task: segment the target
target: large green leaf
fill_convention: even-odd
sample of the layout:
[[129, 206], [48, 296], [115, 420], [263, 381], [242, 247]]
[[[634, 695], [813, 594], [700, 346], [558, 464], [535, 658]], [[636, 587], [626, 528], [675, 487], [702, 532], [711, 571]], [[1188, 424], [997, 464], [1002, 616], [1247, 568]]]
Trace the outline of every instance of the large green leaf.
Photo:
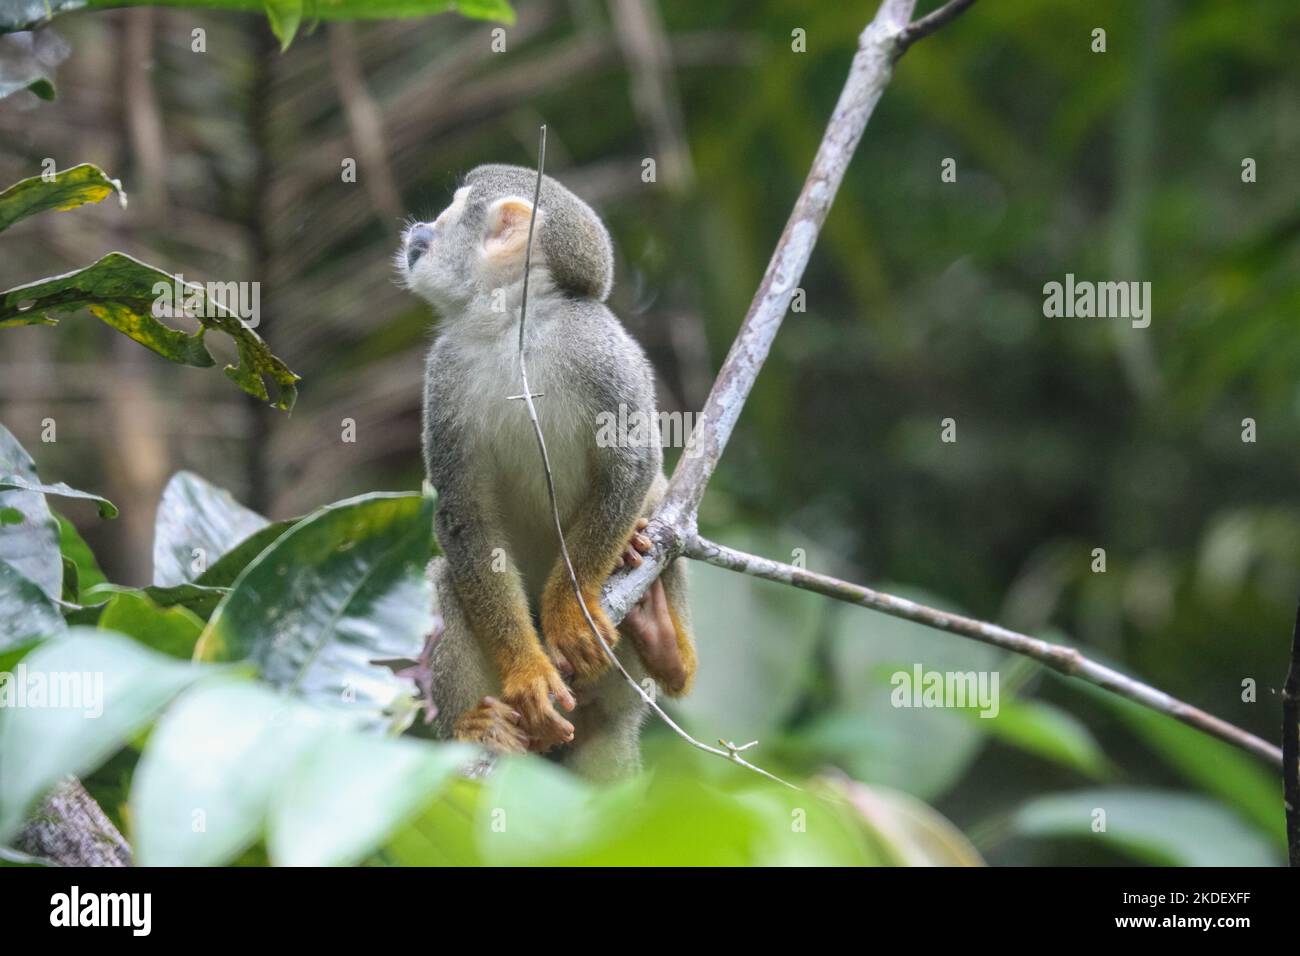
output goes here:
[[[168, 587], [150, 586], [138, 589], [106, 582], [84, 591], [82, 596], [85, 603], [78, 611], [95, 613], [91, 614], [95, 621], [106, 606], [117, 594], [142, 594], [159, 607], [166, 608], [182, 606], [207, 620], [223, 598], [227, 596], [229, 589], [185, 583]], [[87, 623], [85, 619], [77, 623]]]
[[252, 560], [297, 523], [300, 517], [271, 523], [253, 533], [222, 555], [197, 578], [196, 583], [206, 586], [229, 588]]
[[[25, 699], [15, 697], [0, 708], [0, 843], [19, 826], [32, 803], [67, 774], [81, 775], [95, 768], [156, 716], [169, 699], [204, 672], [199, 665], [175, 660], [143, 647], [124, 636], [73, 627], [67, 635], [44, 642], [29, 653], [7, 683], [7, 692], [18, 695], [21, 688]], [[35, 697], [43, 686], [44, 698]]]
[[95, 501], [100, 518], [111, 519], [118, 516], [118, 509], [112, 502], [98, 495], [74, 489], [62, 482], [52, 483], [35, 482], [18, 475], [0, 475], [0, 491], [16, 489], [49, 495]]
[[0, 193], [0, 232], [19, 220], [43, 211], [67, 211], [86, 204], [99, 202], [116, 192], [122, 206], [126, 207], [126, 196], [119, 181], [111, 178], [101, 169], [93, 164], [84, 163], [54, 173], [48, 177], [40, 175], [21, 180]]
[[[915, 623], [854, 608], [838, 609], [830, 650], [830, 668], [835, 684], [837, 709], [800, 737], [806, 745], [817, 746], [854, 777], [870, 783], [881, 783], [928, 799], [943, 794], [969, 765], [986, 739], [986, 725], [997, 718], [972, 717], [952, 707], [895, 707], [893, 676], [900, 672], [911, 675], [918, 664], [927, 673], [970, 672], [1000, 675], [999, 692], [1009, 694], [1001, 680], [1007, 668], [1007, 655], [991, 647], [944, 634]], [[910, 589], [886, 589], [940, 609], [947, 605], [942, 599]]]
[[44, 323], [51, 313], [70, 313], [85, 308], [102, 321], [172, 362], [197, 367], [209, 367], [216, 363], [204, 344], [204, 335], [213, 328], [230, 336], [238, 350], [239, 364], [225, 367], [225, 374], [244, 391], [263, 400], [269, 400], [264, 377], [275, 383], [278, 393], [274, 406], [291, 410], [295, 400], [297, 375], [272, 353], [264, 341], [238, 317], [208, 297], [202, 286], [186, 283], [182, 289], [187, 308], [192, 294], [196, 322], [202, 327], [192, 334], [169, 327], [153, 315], [160, 294], [154, 287], [160, 284], [171, 290], [179, 280], [175, 276], [117, 251], [81, 270], [41, 280], [0, 293], [0, 326]]
[[1286, 845], [1284, 817], [1279, 810], [1279, 781], [1275, 773], [1271, 773], [1255, 758], [1225, 742], [1209, 736], [1170, 717], [1086, 684], [1071, 683], [1071, 687], [1115, 713], [1149, 746], [1188, 781], [1234, 807], [1282, 847]]
[[1126, 789], [1107, 789], [1069, 792], [1033, 799], [1017, 810], [1012, 821], [1016, 831], [1025, 836], [1100, 840], [1112, 849], [1142, 861], [1156, 865], [1205, 866], [1270, 866], [1282, 862], [1263, 836], [1217, 802], [1173, 791]]
[[[896, 823], [887, 835], [876, 826], [883, 814], [877, 811], [872, 822], [837, 792], [831, 800], [810, 791], [798, 792], [776, 785], [736, 778], [742, 789], [733, 791], [701, 781], [691, 765], [667, 761], [655, 774], [608, 786], [589, 785], [549, 762], [532, 756], [501, 759], [486, 781], [459, 781], [439, 794], [411, 824], [395, 834], [385, 847], [384, 858], [401, 865], [492, 864], [496, 865], [693, 866], [726, 865], [869, 865], [901, 861], [905, 854], [886, 845], [906, 826], [911, 837], [909, 862], [979, 863], [979, 858], [960, 834], [933, 815], [920, 823], [890, 806], [882, 813]], [[918, 818], [914, 804], [897, 795]]]
[[[1047, 702], [1035, 700], [1004, 700], [996, 717], [981, 723], [982, 729], [1006, 743], [1095, 779], [1113, 775], [1114, 768], [1087, 727], [1073, 715]], [[978, 716], [972, 715], [971, 720], [979, 720]]]
[[[514, 23], [514, 14], [507, 0], [203, 0], [201, 6], [217, 9], [265, 12], [272, 27], [284, 47], [288, 47], [302, 20], [338, 20], [389, 19], [419, 17], [453, 11], [467, 17]], [[194, 6], [193, 0], [11, 0], [0, 8], [0, 33], [30, 30], [49, 21], [53, 15], [81, 9], [108, 9], [125, 6]]]
[[331, 505], [303, 518], [246, 568], [210, 619], [195, 653], [202, 660], [254, 660], [264, 679], [320, 703], [343, 704], [375, 720], [413, 690], [408, 682], [374, 660], [417, 657], [433, 624], [432, 591], [424, 571], [433, 549], [434, 499], [414, 494], [366, 494]]
[[203, 619], [181, 604], [164, 608], [155, 603], [144, 592], [123, 592], [117, 594], [107, 602], [98, 619], [98, 628], [124, 634], [147, 646], [173, 657], [185, 660], [191, 659], [195, 645], [204, 625]]
[[363, 860], [431, 798], [472, 754], [465, 746], [391, 739], [347, 729], [351, 719], [338, 712], [314, 708], [247, 680], [215, 679], [188, 691], [161, 719], [150, 738], [133, 780], [130, 802], [136, 860], [143, 865], [216, 865], [234, 860], [265, 833], [273, 862], [287, 865], [343, 865]]
[[[59, 547], [60, 535], [58, 524], [50, 510], [43, 493], [16, 489], [0, 490], [0, 560], [6, 561], [20, 573], [34, 582], [50, 597], [57, 600], [62, 594], [63, 565]], [[34, 462], [14, 436], [0, 424], [0, 474], [17, 477], [32, 483], [39, 483]]]
[[67, 628], [55, 603], [32, 581], [20, 573], [9, 563], [0, 558], [0, 650], [5, 650], [35, 640], [62, 634]]
[[[816, 595], [694, 562], [689, 566], [693, 628], [697, 636], [700, 665], [693, 694], [673, 705], [697, 734], [712, 740], [720, 736], [740, 741], [767, 737], [788, 717], [808, 683], [819, 624], [823, 622], [827, 602]], [[795, 541], [781, 536], [732, 532], [727, 537], [738, 548], [787, 560]]]
[[[65, 59], [70, 48], [64, 40], [51, 30], [0, 37], [0, 98], [25, 89], [46, 100], [53, 100], [55, 93], [50, 77], [52, 69]], [[9, 0], [11, 4], [21, 0]]]
[[328, 732], [307, 749], [272, 796], [268, 825], [268, 846], [272, 861], [277, 865], [300, 866], [345, 865], [360, 862], [405, 823], [416, 815], [473, 756], [472, 748], [451, 744], [438, 744], [349, 733]]
[[182, 471], [174, 475], [165, 487], [156, 515], [153, 549], [154, 585], [167, 586], [195, 581], [222, 556], [269, 523], [262, 516], [238, 503], [229, 492], [190, 472]]
[[270, 798], [285, 772], [336, 717], [298, 704], [249, 681], [230, 678], [206, 682], [185, 695], [158, 721], [137, 767], [129, 800], [136, 863], [147, 866], [218, 865], [231, 860], [260, 838]]

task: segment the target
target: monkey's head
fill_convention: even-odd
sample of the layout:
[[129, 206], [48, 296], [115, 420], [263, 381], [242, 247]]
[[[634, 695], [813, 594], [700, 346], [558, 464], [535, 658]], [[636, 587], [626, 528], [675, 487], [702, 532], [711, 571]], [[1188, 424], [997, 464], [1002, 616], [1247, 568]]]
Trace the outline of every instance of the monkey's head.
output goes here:
[[[405, 285], [445, 313], [463, 310], [476, 299], [491, 296], [495, 290], [512, 287], [522, 279], [537, 172], [523, 167], [484, 164], [470, 172], [451, 203], [434, 221], [415, 223], [406, 230], [396, 263]], [[593, 209], [549, 176], [543, 178], [533, 244], [530, 284], [545, 279], [562, 294], [603, 301], [610, 291], [613, 273], [612, 245], [607, 231]]]

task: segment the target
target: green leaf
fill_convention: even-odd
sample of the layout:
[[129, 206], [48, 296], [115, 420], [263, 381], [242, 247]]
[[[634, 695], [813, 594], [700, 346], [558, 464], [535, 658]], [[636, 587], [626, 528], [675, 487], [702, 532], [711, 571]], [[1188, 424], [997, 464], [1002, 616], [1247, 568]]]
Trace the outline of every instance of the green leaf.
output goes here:
[[68, 560], [74, 565], [76, 574], [78, 597], [74, 599], [79, 601], [81, 592], [107, 581], [106, 577], [100, 568], [93, 553], [74, 525], [65, 517], [57, 512], [52, 512], [59, 526], [60, 551], [65, 561], [65, 573]]
[[[69, 51], [68, 44], [51, 30], [12, 36], [0, 36], [0, 98], [25, 89], [46, 100], [54, 99], [54, 88], [49, 78], [49, 71], [65, 59]], [[9, 0], [15, 4], [21, 0]], [[0, 12], [0, 21], [5, 16]]]
[[0, 232], [22, 219], [40, 212], [70, 210], [82, 205], [99, 202], [113, 194], [117, 194], [122, 207], [126, 207], [126, 196], [119, 181], [111, 178], [101, 169], [93, 164], [83, 163], [62, 171], [55, 172], [48, 177], [40, 175], [21, 180], [0, 193]]
[[[32, 803], [67, 774], [82, 775], [97, 767], [154, 717], [173, 696], [204, 672], [198, 665], [180, 662], [143, 647], [124, 636], [74, 627], [65, 636], [45, 641], [29, 653], [5, 684], [3, 693], [13, 695], [0, 710], [0, 843], [21, 824]], [[43, 704], [35, 696], [42, 686], [46, 691]], [[25, 701], [17, 698], [20, 690], [25, 692]]]
[[74, 489], [62, 482], [50, 484], [32, 481], [19, 475], [0, 474], [0, 491], [15, 489], [30, 491], [47, 495], [56, 495], [62, 497], [77, 498], [96, 502], [99, 516], [105, 519], [117, 518], [119, 511], [114, 504], [103, 497]]
[[1235, 808], [1254, 824], [1270, 836], [1278, 847], [1286, 847], [1284, 816], [1279, 810], [1279, 784], [1277, 776], [1267, 770], [1253, 757], [1224, 742], [1196, 730], [1168, 716], [1088, 685], [1073, 685], [1080, 691], [1115, 713], [1156, 753], [1190, 782]]
[[[692, 563], [689, 569], [694, 632], [709, 638], [699, 642], [700, 665], [693, 694], [673, 706], [682, 714], [688, 727], [709, 739], [720, 737], [745, 741], [770, 734], [788, 718], [807, 686], [820, 623], [824, 621], [827, 602], [819, 596], [699, 563]], [[794, 542], [778, 535], [738, 534], [732, 531], [727, 538], [737, 547], [754, 553], [788, 557]]]
[[412, 494], [368, 494], [331, 505], [303, 518], [247, 567], [212, 616], [195, 651], [198, 659], [218, 661], [253, 659], [263, 679], [319, 703], [344, 704], [376, 721], [413, 688], [374, 660], [417, 657], [432, 626], [432, 591], [424, 570], [433, 551], [434, 499]]
[[[391, 19], [421, 17], [454, 10], [466, 17], [514, 24], [515, 16], [507, 0], [305, 0], [204, 0], [202, 6], [215, 9], [266, 12], [284, 46], [294, 33], [282, 34], [284, 18], [295, 15], [327, 20]], [[12, 0], [8, 5], [0, 6], [0, 33], [30, 30], [49, 21], [54, 15], [80, 9], [108, 9], [126, 6], [176, 6], [182, 0]], [[277, 18], [283, 24], [276, 28]]]
[[124, 634], [153, 649], [183, 660], [191, 659], [195, 645], [204, 625], [203, 619], [183, 606], [161, 607], [142, 592], [121, 592], [107, 602], [98, 620], [98, 628]]
[[287, 50], [299, 28], [303, 14], [303, 0], [263, 0], [264, 8], [272, 31], [280, 42], [282, 51]]
[[268, 847], [273, 863], [286, 866], [335, 866], [359, 863], [420, 811], [473, 756], [473, 748], [452, 744], [436, 744], [340, 732], [327, 733], [303, 753], [272, 797], [268, 825]]
[[[1110, 789], [1069, 792], [1030, 800], [1016, 811], [1012, 821], [1014, 828], [1023, 836], [1089, 839], [1098, 840], [1114, 850], [1150, 864], [1166, 866], [1271, 866], [1282, 862], [1262, 836], [1217, 802], [1177, 792], [1133, 789]], [[1099, 811], [1104, 811], [1104, 831], [1093, 831], [1102, 819]]]
[[931, 807], [903, 792], [844, 779], [828, 781], [835, 795], [846, 798], [859, 814], [890, 861], [899, 865], [916, 866], [983, 866], [984, 862], [972, 843], [952, 823]]
[[142, 594], [159, 607], [168, 608], [175, 606], [183, 606], [206, 620], [228, 593], [229, 589], [203, 586], [195, 584], [183, 584], [167, 587], [149, 586], [139, 589], [105, 582], [83, 592], [83, 600], [87, 602], [83, 609], [96, 611], [95, 619], [113, 597], [120, 594]]
[[[49, 508], [44, 495], [34, 491], [14, 489], [0, 491], [0, 507], [6, 517], [0, 523], [0, 560], [5, 560], [20, 573], [34, 582], [52, 599], [61, 598], [63, 569], [59, 546], [59, 527]], [[0, 474], [19, 477], [33, 483], [39, 483], [34, 462], [14, 436], [0, 424]]]
[[230, 336], [237, 347], [239, 363], [225, 368], [225, 374], [245, 392], [265, 401], [269, 399], [264, 377], [274, 382], [278, 391], [274, 406], [287, 410], [295, 404], [297, 375], [272, 353], [263, 340], [233, 313], [208, 297], [202, 286], [184, 283], [182, 295], [187, 308], [193, 295], [195, 319], [202, 327], [192, 334], [169, 327], [153, 315], [156, 302], [171, 302], [179, 278], [122, 253], [113, 252], [86, 268], [0, 292], [0, 327], [47, 322], [51, 312], [70, 313], [85, 308], [97, 318], [170, 361], [194, 367], [209, 367], [215, 364], [203, 341], [207, 331], [216, 329]]
[[[801, 735], [802, 745], [820, 748], [855, 779], [887, 785], [926, 798], [934, 798], [949, 789], [973, 761], [984, 742], [987, 719], [972, 719], [957, 708], [895, 707], [893, 676], [900, 671], [910, 675], [919, 664], [924, 672], [998, 674], [1000, 696], [1010, 696], [1001, 681], [1009, 656], [994, 648], [949, 636], [909, 621], [846, 607], [835, 615], [829, 666], [835, 685], [837, 710]], [[913, 589], [886, 589], [931, 606], [952, 610], [948, 601]]]
[[1043, 701], [1029, 700], [1003, 702], [996, 717], [984, 720], [973, 714], [971, 719], [981, 720], [982, 729], [1004, 742], [1027, 752], [1072, 769], [1088, 777], [1099, 779], [1113, 774], [1114, 768], [1087, 727], [1071, 714]]
[[[156, 516], [153, 549], [154, 585], [168, 586], [194, 581], [222, 556], [269, 523], [262, 516], [238, 503], [229, 492], [190, 472], [182, 471], [174, 475], [165, 487]], [[196, 571], [193, 566], [201, 558], [201, 567]]]
[[301, 518], [296, 518], [272, 523], [251, 534], [224, 554], [197, 578], [197, 583], [205, 586], [229, 588], [252, 560], [297, 523]]
[[182, 696], [157, 723], [137, 767], [129, 800], [135, 862], [143, 866], [218, 865], [237, 857], [260, 837], [272, 795], [286, 772], [338, 717], [303, 705], [249, 681], [221, 677], [196, 687]]
[[21, 574], [9, 563], [0, 558], [0, 651], [19, 646], [28, 642], [57, 635], [66, 631], [66, 625], [56, 605], [35, 583]]

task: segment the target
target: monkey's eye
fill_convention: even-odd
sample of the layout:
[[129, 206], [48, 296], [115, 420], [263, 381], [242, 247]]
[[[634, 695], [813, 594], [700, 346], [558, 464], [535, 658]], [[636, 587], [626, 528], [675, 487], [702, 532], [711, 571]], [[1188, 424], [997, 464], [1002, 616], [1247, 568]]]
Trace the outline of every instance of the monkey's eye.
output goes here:
[[428, 249], [435, 235], [434, 228], [427, 224], [419, 224], [409, 231], [407, 236], [406, 249], [406, 257], [408, 269], [413, 269], [417, 261]]

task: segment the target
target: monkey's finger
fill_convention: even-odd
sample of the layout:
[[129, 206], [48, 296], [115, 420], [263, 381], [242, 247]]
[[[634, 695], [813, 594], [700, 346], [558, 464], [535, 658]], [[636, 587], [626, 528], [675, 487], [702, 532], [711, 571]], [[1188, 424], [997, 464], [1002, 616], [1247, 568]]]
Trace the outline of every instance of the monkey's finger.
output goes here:
[[649, 519], [646, 517], [641, 517], [637, 519], [635, 526], [635, 530], [639, 532], [645, 529], [649, 523]]
[[635, 550], [643, 554], [649, 553], [653, 547], [653, 542], [648, 536], [639, 533], [633, 535], [631, 542]]

